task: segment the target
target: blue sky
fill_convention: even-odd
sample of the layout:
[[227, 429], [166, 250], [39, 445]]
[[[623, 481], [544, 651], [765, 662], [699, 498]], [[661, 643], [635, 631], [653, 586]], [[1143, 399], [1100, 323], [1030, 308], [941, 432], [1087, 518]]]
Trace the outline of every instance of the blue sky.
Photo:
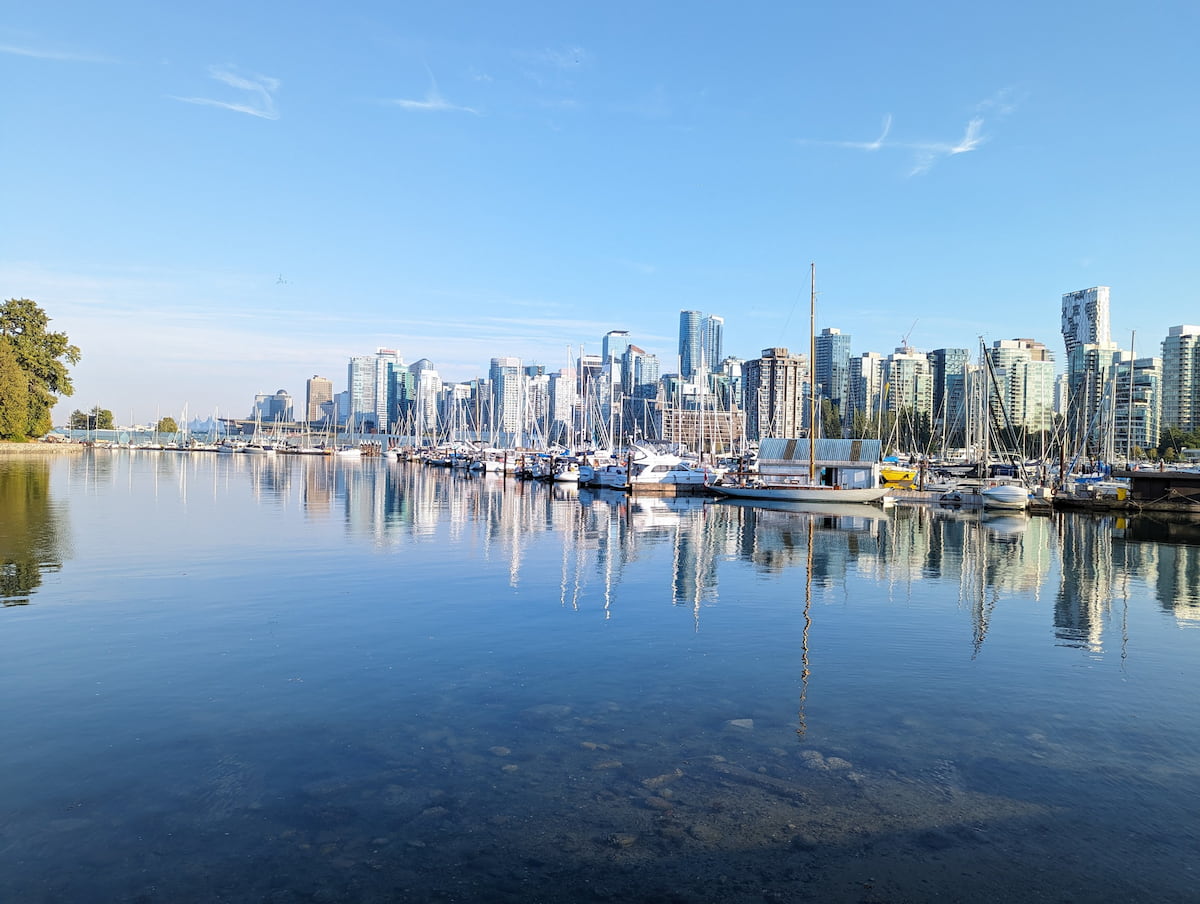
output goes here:
[[918, 350], [1029, 336], [1062, 353], [1059, 300], [1066, 290], [1111, 285], [1113, 338], [1151, 355], [1171, 325], [1200, 321], [1196, 173], [1199, 4], [1179, 3], [860, 3], [211, 3], [44, 2], [0, 12], [0, 199], [0, 293], [35, 299], [83, 351], [74, 394], [55, 413], [102, 404], [124, 421], [182, 412], [245, 416], [256, 394], [283, 388], [302, 399], [306, 377], [321, 373], [344, 389], [346, 358], [384, 346], [434, 361], [447, 381], [485, 374], [490, 357], [511, 354], [558, 369], [580, 348], [598, 352], [604, 332], [622, 328], [672, 370], [681, 308], [725, 316], [727, 353], [754, 358], [764, 346], [807, 346], [809, 261], [817, 262], [818, 324], [851, 333], [853, 351], [890, 352], [906, 334]]

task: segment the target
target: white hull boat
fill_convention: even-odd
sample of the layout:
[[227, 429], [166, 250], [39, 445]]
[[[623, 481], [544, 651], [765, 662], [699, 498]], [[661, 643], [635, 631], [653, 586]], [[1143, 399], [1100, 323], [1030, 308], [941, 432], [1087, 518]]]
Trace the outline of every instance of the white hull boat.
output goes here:
[[984, 487], [979, 491], [984, 509], [1023, 510], [1028, 507], [1029, 495], [1027, 488], [1022, 485], [1004, 483]]
[[733, 498], [774, 500], [788, 502], [813, 503], [883, 503], [889, 492], [887, 487], [848, 488], [810, 485], [771, 484], [738, 486], [732, 485], [711, 484], [709, 488], [721, 495]]

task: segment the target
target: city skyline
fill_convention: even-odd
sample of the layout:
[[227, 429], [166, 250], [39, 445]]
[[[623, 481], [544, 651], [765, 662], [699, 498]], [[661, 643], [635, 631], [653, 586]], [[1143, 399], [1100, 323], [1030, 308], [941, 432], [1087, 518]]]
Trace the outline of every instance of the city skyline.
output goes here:
[[253, 395], [286, 387], [296, 397], [314, 372], [339, 382], [347, 357], [390, 346], [408, 361], [427, 356], [449, 382], [482, 376], [491, 357], [514, 356], [556, 370], [618, 328], [672, 371], [679, 310], [718, 312], [725, 353], [750, 360], [764, 348], [807, 346], [808, 262], [817, 262], [818, 322], [853, 336], [855, 350], [962, 347], [1025, 336], [1047, 343], [1061, 361], [1060, 295], [1089, 286], [1112, 286], [1112, 341], [1153, 349], [1173, 326], [1200, 319], [1186, 310], [1197, 273], [1192, 161], [1196, 124], [1184, 116], [1197, 68], [1187, 43], [1200, 11], [1183, 3], [1136, 15], [1114, 2], [1048, 9], [1027, 3], [999, 10], [801, 9], [778, 3], [736, 13], [623, 5], [584, 10], [524, 3], [501, 9], [405, 9], [371, 3], [318, 16], [278, 4], [162, 10], [150, 19], [138, 5], [67, 2], [10, 9], [0, 20], [0, 73], [15, 87], [0, 102], [13, 142], [1, 180], [10, 215], [0, 223], [0, 292], [35, 300], [82, 351], [74, 396], [58, 403], [54, 420], [97, 404], [143, 421], [182, 409], [243, 414]]

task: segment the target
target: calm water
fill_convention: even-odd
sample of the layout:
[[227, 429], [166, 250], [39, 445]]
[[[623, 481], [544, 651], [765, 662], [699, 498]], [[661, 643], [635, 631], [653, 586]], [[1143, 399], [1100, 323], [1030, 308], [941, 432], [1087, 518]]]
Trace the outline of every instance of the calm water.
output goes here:
[[0, 461], [0, 725], [0, 900], [17, 902], [766, 901], [1196, 901], [1200, 813], [1200, 554], [1193, 525], [1058, 516], [991, 518], [918, 509], [818, 515], [693, 499], [645, 500], [370, 461], [348, 464], [306, 458], [100, 453], [68, 459]]

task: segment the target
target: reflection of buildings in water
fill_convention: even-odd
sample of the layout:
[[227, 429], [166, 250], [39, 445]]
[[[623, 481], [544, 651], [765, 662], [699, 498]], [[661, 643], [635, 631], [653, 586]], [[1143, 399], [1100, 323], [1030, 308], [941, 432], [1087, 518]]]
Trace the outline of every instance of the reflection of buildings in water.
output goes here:
[[43, 574], [61, 570], [67, 538], [65, 510], [53, 501], [50, 494], [51, 462], [39, 459], [8, 461], [0, 465], [0, 605], [9, 606], [29, 604], [31, 596], [41, 584]]
[[331, 469], [324, 460], [325, 456], [298, 456], [303, 459], [302, 494], [301, 504], [307, 516], [327, 516], [331, 511], [334, 494], [334, 487]]
[[1061, 518], [1061, 564], [1060, 583], [1055, 601], [1055, 636], [1067, 644], [1101, 652], [1103, 631], [1113, 598], [1121, 592], [1124, 582], [1118, 583], [1114, 557], [1113, 521], [1111, 517], [1081, 517]]
[[1115, 532], [1114, 548], [1126, 575], [1134, 575], [1151, 588], [1163, 609], [1188, 624], [1200, 620], [1200, 519], [1175, 517], [1167, 521], [1147, 515], [1128, 519], [1118, 519]]
[[1174, 614], [1177, 619], [1191, 623], [1200, 622], [1200, 551], [1194, 546], [1164, 544], [1156, 547], [1159, 554], [1159, 565], [1155, 590], [1157, 598], [1165, 610]]
[[[866, 507], [860, 514], [797, 512], [748, 503], [710, 501], [698, 498], [631, 497], [619, 492], [572, 489], [489, 476], [473, 477], [411, 464], [364, 461], [353, 463], [314, 462], [301, 481], [306, 502], [315, 512], [335, 499], [343, 500], [347, 529], [383, 545], [448, 537], [486, 560], [501, 556], [515, 588], [530, 557], [542, 568], [547, 564], [547, 548], [538, 535], [556, 535], [550, 561], [557, 572], [561, 605], [578, 607], [598, 590], [603, 608], [611, 613], [625, 568], [664, 544], [670, 544], [672, 563], [669, 591], [672, 602], [699, 610], [718, 597], [718, 561], [738, 557], [770, 573], [808, 565], [813, 586], [839, 586], [854, 575], [919, 595], [921, 576], [957, 580], [960, 602], [970, 611], [975, 648], [984, 643], [995, 606], [1006, 596], [1027, 595], [1037, 600], [1050, 569], [1062, 563], [1054, 607], [1055, 634], [1060, 640], [1098, 651], [1113, 597], [1130, 596], [1129, 581], [1144, 582], [1178, 618], [1200, 619], [1200, 560], [1193, 546], [1135, 542], [1129, 535], [1112, 537], [1112, 519], [1076, 517], [993, 516], [905, 506], [888, 513]], [[277, 469], [258, 466], [255, 485], [284, 493], [288, 480]]]

